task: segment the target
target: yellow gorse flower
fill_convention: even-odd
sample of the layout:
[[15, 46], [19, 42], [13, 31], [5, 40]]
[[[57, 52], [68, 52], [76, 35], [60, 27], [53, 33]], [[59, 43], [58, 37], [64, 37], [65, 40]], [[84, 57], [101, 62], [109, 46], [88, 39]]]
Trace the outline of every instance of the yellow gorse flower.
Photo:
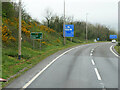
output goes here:
[[47, 27], [43, 25], [42, 24], [39, 28], [41, 29], [39, 30], [43, 30], [49, 33], [55, 33], [56, 31]]
[[61, 42], [58, 38], [57, 41], [58, 43], [62, 43]]
[[15, 42], [16, 40], [11, 34], [12, 32], [6, 27], [8, 26], [3, 26], [2, 31], [2, 41], [6, 43], [10, 42], [8, 41], [10, 40]]

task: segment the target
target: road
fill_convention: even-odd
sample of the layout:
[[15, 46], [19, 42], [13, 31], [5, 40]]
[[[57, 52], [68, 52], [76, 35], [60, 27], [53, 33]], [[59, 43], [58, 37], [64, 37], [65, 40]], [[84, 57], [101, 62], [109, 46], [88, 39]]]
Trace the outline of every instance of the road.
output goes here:
[[[118, 88], [118, 57], [114, 55], [112, 51], [110, 49], [111, 46], [116, 44], [108, 43], [94, 43], [96, 44], [92, 44], [82, 45], [78, 47], [72, 49], [66, 52], [67, 51], [62, 51], [55, 53], [57, 54], [52, 55], [45, 60], [28, 71], [23, 75], [17, 79], [15, 80], [9, 85], [5, 88], [23, 88], [21, 87], [28, 88]], [[51, 61], [54, 60], [54, 62]], [[46, 63], [50, 62], [49, 63], [49, 64]], [[39, 68], [41, 67], [42, 69]]]

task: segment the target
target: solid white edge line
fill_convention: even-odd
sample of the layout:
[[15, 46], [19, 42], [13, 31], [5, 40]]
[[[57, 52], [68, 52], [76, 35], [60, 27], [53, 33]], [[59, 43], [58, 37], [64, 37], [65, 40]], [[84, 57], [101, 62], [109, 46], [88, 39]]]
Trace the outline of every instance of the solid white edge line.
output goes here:
[[69, 52], [74, 49], [81, 47], [82, 46], [78, 46], [78, 47], [73, 48], [66, 51], [57, 57], [44, 68], [37, 74], [27, 83], [23, 86], [23, 88], [27, 88], [37, 77], [41, 74], [51, 65], [59, 58], [65, 54]]
[[102, 80], [100, 75], [97, 69], [98, 68], [94, 68], [95, 71], [97, 76], [98, 80]]
[[95, 63], [93, 59], [91, 60], [93, 65], [95, 65]]
[[119, 57], [112, 49], [113, 45], [114, 46], [113, 44], [110, 48], [110, 50], [115, 56]]

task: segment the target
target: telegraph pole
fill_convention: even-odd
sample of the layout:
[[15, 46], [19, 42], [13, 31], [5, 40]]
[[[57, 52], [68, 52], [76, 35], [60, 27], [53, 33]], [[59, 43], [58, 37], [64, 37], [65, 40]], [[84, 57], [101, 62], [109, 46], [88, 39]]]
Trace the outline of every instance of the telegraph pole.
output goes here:
[[88, 30], [87, 23], [87, 19], [88, 13], [86, 13], [86, 42], [87, 40], [87, 30], [88, 32], [87, 28]]
[[19, 40], [18, 45], [19, 43], [18, 48], [18, 59], [21, 60], [21, 0], [19, 0]]
[[64, 44], [65, 46], [66, 42], [65, 38], [66, 40], [65, 35], [65, 0], [64, 1], [64, 30], [63, 28], [64, 36]]

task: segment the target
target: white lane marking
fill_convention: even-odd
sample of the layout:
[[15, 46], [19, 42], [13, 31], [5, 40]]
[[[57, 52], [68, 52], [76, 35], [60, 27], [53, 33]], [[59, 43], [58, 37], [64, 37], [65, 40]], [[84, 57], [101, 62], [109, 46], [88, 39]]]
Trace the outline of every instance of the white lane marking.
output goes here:
[[93, 65], [95, 65], [95, 63], [93, 59], [91, 60]]
[[90, 57], [91, 56], [94, 54], [90, 53]]
[[98, 80], [102, 80], [100, 75], [97, 69], [98, 68], [94, 68], [95, 71], [97, 76]]
[[[37, 74], [27, 83], [23, 86], [23, 88], [27, 88], [36, 78], [40, 75], [51, 65], [59, 58], [65, 54], [69, 52], [74, 49], [81, 47], [82, 46], [78, 46], [78, 47], [73, 48], [66, 51], [57, 57], [44, 68]], [[83, 45], [86, 46], [88, 45]]]
[[90, 52], [93, 53], [93, 50]]
[[119, 57], [120, 56], [116, 54], [112, 49], [114, 45], [113, 44], [110, 48], [111, 51], [115, 56]]
[[94, 49], [91, 50], [94, 51]]

